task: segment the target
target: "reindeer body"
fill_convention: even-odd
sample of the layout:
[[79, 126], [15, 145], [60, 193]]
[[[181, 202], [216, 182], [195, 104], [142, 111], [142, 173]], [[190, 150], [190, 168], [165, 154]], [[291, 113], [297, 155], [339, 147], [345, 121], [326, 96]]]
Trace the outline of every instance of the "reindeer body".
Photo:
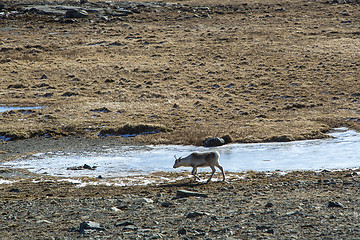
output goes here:
[[221, 170], [223, 177], [223, 181], [225, 181], [225, 174], [223, 168], [220, 164], [219, 162], [220, 154], [216, 151], [212, 152], [202, 153], [195, 153], [197, 152], [192, 153], [186, 157], [182, 158], [183, 157], [177, 158], [175, 157], [176, 160], [174, 165], [173, 168], [177, 168], [182, 166], [185, 167], [191, 167], [193, 168], [192, 173], [196, 179], [200, 180], [200, 179], [197, 175], [197, 168], [200, 167], [209, 167], [212, 169], [212, 173], [210, 177], [207, 181], [208, 183], [212, 178], [213, 176], [216, 171], [215, 167], [219, 168]]

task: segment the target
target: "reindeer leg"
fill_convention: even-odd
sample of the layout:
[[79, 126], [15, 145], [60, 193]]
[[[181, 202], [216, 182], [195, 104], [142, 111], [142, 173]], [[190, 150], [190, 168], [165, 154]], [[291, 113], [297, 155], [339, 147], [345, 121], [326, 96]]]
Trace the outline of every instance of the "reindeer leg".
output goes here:
[[223, 176], [223, 180], [221, 181], [225, 181], [225, 175], [223, 167], [221, 165], [217, 165], [217, 166], [221, 171]]
[[213, 176], [216, 171], [215, 167], [214, 166], [210, 166], [211, 170], [212, 168], [212, 173], [210, 177], [207, 181], [207, 183], [209, 183]]
[[194, 174], [195, 180], [194, 178], [195, 182], [197, 178], [199, 180], [201, 179], [196, 175], [197, 173], [197, 167], [193, 167], [192, 174], [193, 176]]

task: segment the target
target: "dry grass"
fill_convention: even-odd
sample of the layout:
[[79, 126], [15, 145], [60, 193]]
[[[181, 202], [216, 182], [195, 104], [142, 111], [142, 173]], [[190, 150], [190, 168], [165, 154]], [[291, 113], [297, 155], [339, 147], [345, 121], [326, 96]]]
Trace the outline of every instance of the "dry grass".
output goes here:
[[[0, 131], [4, 135], [15, 135], [24, 138], [47, 134], [54, 135], [83, 134], [94, 137], [103, 129], [117, 129], [125, 124], [162, 126], [169, 131], [148, 136], [137, 136], [136, 140], [151, 143], [201, 144], [205, 138], [230, 134], [235, 141], [249, 142], [268, 141], [283, 138], [291, 140], [325, 137], [323, 132], [335, 126], [346, 126], [359, 129], [357, 117], [359, 109], [358, 103], [360, 96], [358, 87], [360, 59], [360, 42], [357, 33], [360, 16], [357, 5], [334, 5], [315, 2], [256, 2], [246, 5], [242, 2], [222, 2], [223, 6], [215, 6], [219, 2], [211, 0], [204, 2], [193, 0], [189, 4], [212, 6], [215, 11], [210, 12], [208, 17], [196, 17], [184, 18], [189, 12], [166, 11], [157, 13], [145, 12], [125, 18], [123, 22], [62, 24], [45, 19], [3, 19], [0, 28], [10, 26], [15, 28], [1, 32], [0, 49], [0, 102], [5, 105], [42, 105], [47, 107], [30, 114], [2, 114]], [[110, 112], [97, 112], [91, 110], [107, 108]], [[345, 9], [350, 15], [341, 14]]]

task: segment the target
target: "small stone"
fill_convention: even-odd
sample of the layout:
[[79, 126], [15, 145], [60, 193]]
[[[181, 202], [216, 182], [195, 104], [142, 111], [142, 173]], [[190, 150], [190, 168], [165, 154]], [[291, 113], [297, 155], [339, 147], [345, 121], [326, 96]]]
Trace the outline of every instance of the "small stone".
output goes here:
[[208, 195], [204, 193], [195, 192], [186, 190], [178, 190], [176, 194], [176, 197], [179, 198], [189, 197], [193, 196], [200, 197], [204, 197], [204, 198], [208, 197]]
[[132, 225], [135, 226], [136, 226], [133, 222], [125, 221], [126, 222], [117, 223], [116, 222], [115, 227], [118, 227], [123, 226], [123, 227]]
[[21, 83], [17, 83], [17, 84], [10, 85], [9, 84], [8, 89], [13, 88], [18, 89], [22, 88], [26, 88], [28, 86], [25, 86], [25, 85]]
[[10, 192], [17, 193], [21, 192], [21, 190], [17, 188], [13, 188], [8, 191]]
[[337, 202], [329, 201], [328, 206], [328, 208], [332, 208], [335, 207], [340, 208], [344, 208], [344, 207], [341, 203]]
[[184, 228], [182, 228], [178, 230], [178, 234], [182, 235], [186, 235], [187, 234], [187, 230]]
[[109, 209], [115, 212], [118, 212], [122, 211], [122, 210], [116, 207], [112, 207]]
[[207, 213], [199, 212], [191, 212], [187, 214], [186, 218], [195, 218], [200, 217], [205, 215], [209, 215]]
[[129, 226], [125, 226], [123, 229], [123, 231], [134, 231], [139, 230], [137, 229], [139, 228], [134, 225], [127, 225]]
[[257, 226], [256, 229], [257, 230], [263, 231], [265, 233], [274, 234], [274, 230], [270, 227], [263, 225], [259, 226]]
[[352, 177], [358, 175], [356, 172], [352, 172], [347, 174], [343, 177]]
[[92, 170], [92, 167], [86, 164], [84, 164], [83, 167], [85, 169]]
[[83, 18], [88, 17], [88, 13], [84, 10], [71, 9], [67, 10], [67, 11], [65, 15], [65, 18]]
[[92, 230], [103, 231], [106, 229], [100, 225], [100, 223], [89, 221], [85, 221], [81, 223], [80, 226], [79, 232], [82, 233], [86, 232], [84, 231], [87, 230]]
[[148, 203], [149, 204], [155, 202], [151, 199], [147, 198], [142, 198], [134, 200], [134, 202], [139, 203]]
[[274, 204], [270, 202], [268, 202], [265, 206], [265, 208], [269, 208], [274, 206]]
[[173, 203], [169, 202], [163, 202], [162, 201], [161, 206], [165, 207], [169, 207], [175, 205]]
[[60, 96], [69, 97], [73, 96], [78, 95], [77, 93], [71, 92], [66, 92]]

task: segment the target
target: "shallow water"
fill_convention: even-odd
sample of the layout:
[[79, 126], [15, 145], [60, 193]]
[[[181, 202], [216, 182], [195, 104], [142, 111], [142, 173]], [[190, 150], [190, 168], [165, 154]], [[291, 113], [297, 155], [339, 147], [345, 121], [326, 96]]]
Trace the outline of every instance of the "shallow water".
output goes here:
[[14, 110], [14, 111], [17, 110], [30, 110], [43, 108], [40, 106], [24, 107], [7, 106], [0, 106], [0, 112], [2, 112]]
[[[239, 144], [232, 144], [214, 148], [209, 148], [190, 146], [164, 145], [156, 146], [120, 146], [113, 148], [104, 145], [101, 151], [95, 152], [83, 152], [82, 154], [62, 151], [38, 153], [26, 158], [0, 164], [1, 167], [20, 168], [26, 169], [36, 173], [57, 176], [72, 177], [87, 176], [96, 177], [100, 175], [104, 177], [118, 177], [140, 175], [160, 171], [180, 171], [187, 168], [173, 169], [174, 155], [178, 157], [187, 155], [194, 151], [201, 152], [215, 150], [219, 151], [221, 155], [220, 162], [227, 171], [237, 172], [249, 170], [260, 171], [274, 171], [335, 169], [354, 168], [360, 166], [359, 158], [360, 148], [360, 133], [342, 127], [329, 134], [335, 138], [318, 140], [300, 141], [281, 143]], [[96, 170], [67, 170], [70, 168], [85, 165], [96, 166]], [[208, 167], [202, 171], [211, 171]]]

